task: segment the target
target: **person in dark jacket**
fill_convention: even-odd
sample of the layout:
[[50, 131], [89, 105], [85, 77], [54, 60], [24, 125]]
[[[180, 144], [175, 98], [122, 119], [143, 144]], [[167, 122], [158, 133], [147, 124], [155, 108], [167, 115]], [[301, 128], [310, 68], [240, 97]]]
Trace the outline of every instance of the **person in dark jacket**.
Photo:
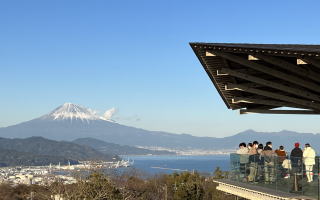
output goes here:
[[264, 180], [264, 157], [262, 156], [262, 152], [264, 148], [263, 145], [264, 144], [259, 144], [258, 147], [257, 151], [258, 155], [258, 161], [257, 176], [258, 181], [260, 182]]
[[302, 162], [303, 152], [299, 146], [300, 145], [297, 141], [297, 143], [295, 143], [295, 148], [291, 151], [290, 158], [292, 166], [292, 169], [293, 173], [301, 173], [302, 169]]
[[290, 157], [292, 169], [292, 176], [294, 180], [293, 181], [293, 186], [292, 190], [295, 191], [301, 191], [302, 189], [301, 181], [302, 179], [302, 162], [303, 152], [299, 146], [300, 145], [298, 142], [293, 145], [295, 146], [294, 148], [291, 152]]

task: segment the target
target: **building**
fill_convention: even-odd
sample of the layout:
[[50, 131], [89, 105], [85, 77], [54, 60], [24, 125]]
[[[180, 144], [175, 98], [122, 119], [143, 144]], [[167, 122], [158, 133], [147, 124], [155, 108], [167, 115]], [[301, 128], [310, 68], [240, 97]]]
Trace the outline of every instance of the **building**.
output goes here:
[[228, 108], [234, 110], [240, 110], [240, 114], [255, 113], [286, 114], [320, 114], [320, 45], [292, 45], [270, 44], [239, 44], [217, 43], [190, 43], [193, 50]]
[[[209, 43], [189, 43], [227, 107], [233, 110], [239, 110], [241, 114], [253, 113], [276, 114], [320, 114], [320, 45], [264, 44]], [[284, 173], [291, 174], [290, 178], [283, 176], [283, 170], [276, 158], [269, 170], [261, 169], [261, 177], [266, 177], [264, 181], [256, 180], [248, 182], [248, 170], [251, 174], [252, 167], [250, 161], [242, 164], [240, 155], [231, 155], [231, 167], [230, 176], [228, 180], [215, 181], [218, 185], [217, 189], [240, 198], [258, 200], [320, 199], [319, 159], [316, 159], [316, 164], [313, 170], [314, 181], [310, 183], [305, 181], [305, 176], [306, 170], [302, 167], [298, 171], [288, 170]], [[264, 182], [271, 177], [273, 181]]]

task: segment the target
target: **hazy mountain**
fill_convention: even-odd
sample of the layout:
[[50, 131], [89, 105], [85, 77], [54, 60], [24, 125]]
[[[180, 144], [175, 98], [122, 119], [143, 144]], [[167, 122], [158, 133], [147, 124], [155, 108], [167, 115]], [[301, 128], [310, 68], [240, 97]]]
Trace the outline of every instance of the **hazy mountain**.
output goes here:
[[92, 138], [80, 138], [73, 141], [71, 141], [77, 144], [89, 146], [103, 153], [118, 155], [145, 155], [149, 154], [156, 155], [163, 155], [174, 154], [173, 152], [165, 151], [156, 151], [140, 148], [138, 148], [126, 145], [120, 145], [112, 143], [110, 143], [100, 140]]
[[78, 138], [93, 138], [122, 145], [139, 146], [154, 146], [181, 149], [208, 149], [212, 150], [231, 149], [237, 148], [238, 144], [243, 141], [248, 142], [255, 140], [265, 142], [270, 140], [274, 142], [274, 147], [283, 144], [290, 149], [294, 142], [298, 141], [302, 143], [309, 142], [320, 150], [320, 134], [298, 133], [290, 131], [285, 131], [270, 133], [256, 132], [252, 130], [248, 130], [232, 136], [223, 138], [205, 137], [197, 137], [186, 134], [175, 134], [158, 131], [151, 131], [127, 126], [116, 123], [110, 120], [110, 115], [104, 115], [109, 117], [98, 116], [94, 111], [74, 104], [66, 103], [50, 113], [39, 118], [12, 126], [0, 128], [0, 136], [12, 138], [16, 137], [21, 138], [36, 136], [40, 136], [57, 140], [74, 140]]
[[[71, 142], [58, 141], [50, 140], [40, 137], [31, 137], [24, 139], [14, 139], [0, 138], [0, 149], [8, 150], [7, 152], [11, 151], [12, 157], [15, 153], [17, 157], [18, 156], [17, 160], [21, 159], [26, 161], [28, 157], [27, 155], [33, 156], [37, 159], [49, 158], [50, 159], [59, 159], [63, 161], [72, 160], [76, 161], [81, 160], [112, 160], [113, 156], [104, 154], [90, 147], [82, 145], [75, 144]], [[4, 157], [0, 157], [0, 163], [2, 158]], [[55, 163], [54, 160], [50, 162]]]

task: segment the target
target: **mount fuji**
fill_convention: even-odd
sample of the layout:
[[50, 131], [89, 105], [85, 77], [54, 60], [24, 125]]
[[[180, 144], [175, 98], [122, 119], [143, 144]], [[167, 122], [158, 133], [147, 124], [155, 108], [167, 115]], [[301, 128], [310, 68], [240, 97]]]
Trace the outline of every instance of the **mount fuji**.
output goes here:
[[[203, 149], [204, 150], [225, 150], [236, 149], [239, 142], [248, 142], [256, 140], [261, 142], [274, 141], [274, 146], [281, 145], [285, 145], [285, 147], [291, 147], [294, 142], [298, 141], [302, 143], [307, 142], [312, 143], [313, 147], [320, 151], [320, 134], [303, 133], [299, 133], [291, 131], [269, 132], [256, 132], [252, 130], [248, 130], [231, 136], [222, 138], [208, 137], [198, 137], [187, 134], [176, 134], [157, 131], [152, 131], [126, 126], [115, 122], [111, 119], [114, 112], [112, 109], [108, 111], [102, 116], [98, 115], [95, 111], [81, 106], [70, 103], [65, 103], [48, 114], [32, 120], [8, 127], [0, 128], [0, 137], [13, 138], [25, 138], [35, 136], [39, 136], [55, 140], [59, 140], [76, 141], [80, 143], [96, 144], [98, 142], [89, 138], [91, 138], [122, 145], [150, 147], [160, 147], [181, 150]], [[81, 138], [81, 140], [75, 140]]]
[[70, 103], [65, 103], [47, 114], [35, 119], [11, 126], [0, 128], [0, 137], [13, 138], [23, 138], [35, 136], [39, 136], [55, 140], [64, 140], [71, 141], [80, 138], [86, 138], [88, 137], [123, 145], [155, 147], [176, 148], [208, 148], [212, 147], [209, 137], [196, 137], [185, 134], [175, 134], [158, 131], [151, 131], [127, 126], [114, 122], [111, 118], [114, 112], [113, 108], [102, 115], [104, 116], [99, 116], [94, 110]]
[[[40, 119], [47, 120], [70, 120], [72, 123], [72, 120], [78, 120], [85, 121], [88, 123], [93, 120], [99, 120], [112, 121], [110, 119], [112, 115], [108, 115], [108, 118], [101, 116], [97, 115], [97, 112], [91, 109], [70, 103], [64, 103], [64, 104], [55, 109], [50, 113], [41, 117], [40, 118]], [[109, 112], [114, 112], [114, 109], [110, 109], [112, 110], [106, 111], [105, 115]]]

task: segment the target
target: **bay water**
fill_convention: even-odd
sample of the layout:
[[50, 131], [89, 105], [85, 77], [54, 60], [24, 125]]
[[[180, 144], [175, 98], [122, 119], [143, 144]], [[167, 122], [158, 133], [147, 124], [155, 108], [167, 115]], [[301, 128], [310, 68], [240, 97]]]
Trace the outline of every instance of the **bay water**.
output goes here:
[[122, 159], [134, 161], [131, 167], [140, 170], [149, 174], [169, 173], [178, 172], [188, 171], [193, 172], [191, 171], [196, 171], [200, 173], [205, 173], [212, 174], [216, 167], [220, 167], [220, 169], [224, 171], [228, 171], [229, 169], [230, 158], [228, 154], [219, 155], [155, 155], [133, 156], [122, 156]]

